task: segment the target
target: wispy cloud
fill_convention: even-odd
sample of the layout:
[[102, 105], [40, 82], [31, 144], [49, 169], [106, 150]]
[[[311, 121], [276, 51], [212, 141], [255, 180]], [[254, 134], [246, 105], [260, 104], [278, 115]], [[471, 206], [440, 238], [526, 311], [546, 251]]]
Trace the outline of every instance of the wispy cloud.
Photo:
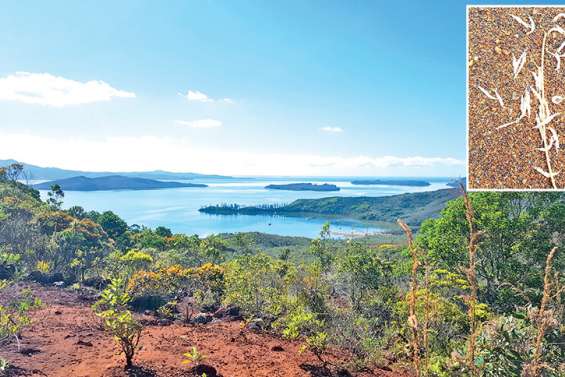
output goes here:
[[[0, 158], [12, 158], [33, 164], [85, 170], [120, 171], [129, 170], [133, 171], [163, 169], [177, 171], [192, 171], [223, 174], [254, 175], [282, 175], [307, 176], [311, 175], [366, 176], [424, 176], [428, 175], [445, 176], [457, 176], [464, 173], [465, 161], [450, 157], [404, 156], [340, 156], [288, 153], [267, 153], [242, 149], [220, 147], [204, 148], [195, 141], [187, 137], [159, 136], [117, 137], [92, 140], [82, 137], [77, 138], [40, 136], [36, 134], [14, 133], [3, 132], [0, 128], [0, 138], [3, 144], [0, 154]], [[96, 159], [91, 158], [92, 154], [98, 156]]]
[[333, 127], [328, 126], [320, 128], [320, 132], [321, 131], [329, 133], [342, 133], [343, 131], [343, 129], [339, 127]]
[[178, 94], [185, 98], [190, 102], [214, 103], [222, 103], [233, 104], [234, 100], [230, 98], [226, 98], [216, 99], [210, 97], [206, 94], [200, 91], [196, 90], [188, 90], [186, 94], [180, 93]]
[[218, 120], [209, 118], [207, 119], [203, 119], [190, 121], [176, 120], [175, 122], [177, 125], [190, 127], [193, 128], [208, 129], [221, 127], [222, 126], [222, 122]]
[[17, 73], [0, 78], [0, 100], [11, 101], [16, 101], [28, 104], [36, 104], [48, 106], [59, 107], [92, 103], [105, 101], [109, 101], [113, 98], [135, 98], [135, 94], [131, 92], [120, 90], [114, 88], [104, 81], [94, 80], [83, 82], [73, 80], [45, 73], [16, 72]]

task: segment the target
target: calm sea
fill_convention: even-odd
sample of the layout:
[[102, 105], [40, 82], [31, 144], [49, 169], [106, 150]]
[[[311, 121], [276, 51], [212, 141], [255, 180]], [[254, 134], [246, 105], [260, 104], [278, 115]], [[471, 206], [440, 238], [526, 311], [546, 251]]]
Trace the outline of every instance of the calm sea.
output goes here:
[[[319, 198], [333, 196], [383, 196], [409, 192], [429, 191], [444, 188], [450, 179], [427, 179], [433, 185], [424, 187], [388, 186], [370, 186], [352, 185], [349, 180], [334, 178], [320, 178], [245, 178], [234, 180], [206, 179], [191, 180], [186, 182], [204, 183], [210, 186], [205, 188], [186, 188], [155, 190], [123, 191], [65, 192], [64, 205], [65, 209], [78, 204], [87, 210], [103, 211], [110, 210], [116, 213], [130, 224], [144, 225], [149, 227], [166, 226], [176, 233], [197, 234], [203, 237], [215, 233], [256, 231], [274, 234], [311, 237], [316, 237], [325, 221], [329, 221], [337, 235], [351, 233], [374, 233], [383, 230], [357, 221], [316, 218], [305, 218], [270, 216], [231, 216], [209, 215], [198, 212], [199, 208], [208, 205], [225, 203], [230, 204], [235, 203], [245, 205], [288, 203], [300, 198]], [[326, 182], [335, 184], [342, 189], [338, 192], [320, 192], [267, 190], [265, 186], [272, 183], [282, 184], [294, 182]]]

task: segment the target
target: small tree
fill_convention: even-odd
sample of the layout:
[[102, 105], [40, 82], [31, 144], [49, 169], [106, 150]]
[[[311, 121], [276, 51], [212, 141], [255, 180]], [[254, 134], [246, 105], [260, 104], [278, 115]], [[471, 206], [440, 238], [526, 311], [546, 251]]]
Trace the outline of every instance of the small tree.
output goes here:
[[55, 184], [51, 186], [50, 190], [47, 195], [48, 195], [47, 203], [59, 210], [63, 202], [64, 193], [60, 186], [61, 185]]
[[132, 360], [138, 348], [142, 329], [141, 324], [135, 320], [131, 312], [126, 308], [131, 299], [129, 295], [124, 290], [122, 281], [117, 279], [112, 281], [108, 288], [102, 292], [100, 300], [94, 304], [93, 309], [98, 316], [103, 319], [105, 329], [112, 335], [119, 346], [126, 359], [126, 364], [125, 368], [128, 369], [132, 366]]

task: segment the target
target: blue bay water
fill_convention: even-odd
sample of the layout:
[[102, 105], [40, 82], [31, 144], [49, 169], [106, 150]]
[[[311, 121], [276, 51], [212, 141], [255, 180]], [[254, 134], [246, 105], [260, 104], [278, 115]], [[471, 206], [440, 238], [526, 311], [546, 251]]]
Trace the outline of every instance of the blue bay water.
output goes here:
[[[340, 220], [324, 218], [309, 218], [270, 216], [228, 216], [203, 214], [197, 210], [203, 206], [223, 203], [247, 205], [289, 203], [297, 199], [319, 198], [334, 196], [381, 196], [412, 192], [429, 191], [445, 188], [449, 179], [436, 179], [428, 187], [352, 185], [349, 180], [335, 178], [248, 178], [233, 180], [209, 179], [199, 179], [184, 182], [204, 183], [210, 186], [205, 188], [185, 188], [154, 190], [126, 190], [85, 192], [71, 191], [65, 192], [64, 209], [78, 204], [87, 210], [105, 211], [110, 209], [130, 224], [144, 225], [153, 228], [160, 225], [168, 227], [175, 233], [197, 234], [203, 236], [220, 233], [255, 231], [283, 235], [315, 237], [325, 222], [329, 221], [337, 235], [345, 233], [373, 233], [381, 231], [379, 228], [353, 220]], [[325, 182], [336, 184], [341, 190], [337, 192], [322, 192], [267, 190], [265, 186], [272, 183], [282, 184], [294, 182]], [[46, 197], [46, 192], [42, 192], [42, 196]]]

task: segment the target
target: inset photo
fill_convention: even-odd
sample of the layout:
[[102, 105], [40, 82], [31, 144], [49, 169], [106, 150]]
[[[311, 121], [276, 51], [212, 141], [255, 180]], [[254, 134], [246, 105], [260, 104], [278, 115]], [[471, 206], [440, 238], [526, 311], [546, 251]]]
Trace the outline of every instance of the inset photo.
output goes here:
[[467, 10], [467, 104], [468, 146], [468, 189], [473, 190], [565, 190], [565, 149], [559, 144], [565, 134], [565, 6], [535, 6], [519, 7], [497, 6], [469, 6]]

